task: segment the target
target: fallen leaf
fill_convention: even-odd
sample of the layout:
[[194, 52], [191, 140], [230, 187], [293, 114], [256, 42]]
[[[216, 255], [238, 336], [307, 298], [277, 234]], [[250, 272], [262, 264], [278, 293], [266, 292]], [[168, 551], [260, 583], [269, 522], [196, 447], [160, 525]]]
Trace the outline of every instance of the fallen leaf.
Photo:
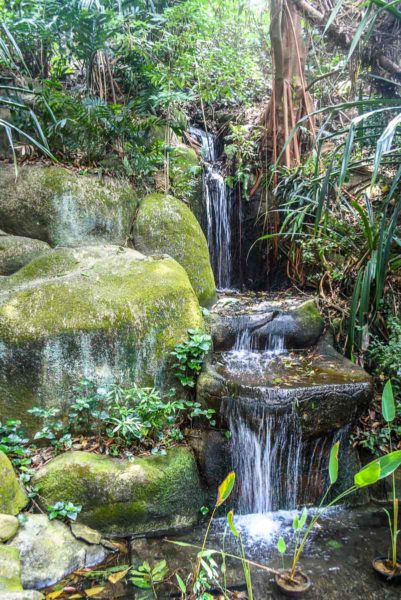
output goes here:
[[62, 595], [64, 590], [62, 589], [54, 591], [46, 595], [46, 600], [54, 600], [58, 598]]
[[126, 569], [121, 571], [120, 571], [110, 575], [108, 578], [108, 580], [110, 583], [115, 584], [126, 576], [130, 569]]
[[104, 590], [104, 586], [97, 586], [87, 589], [85, 589], [85, 594], [90, 597], [91, 597], [95, 596], [99, 594]]

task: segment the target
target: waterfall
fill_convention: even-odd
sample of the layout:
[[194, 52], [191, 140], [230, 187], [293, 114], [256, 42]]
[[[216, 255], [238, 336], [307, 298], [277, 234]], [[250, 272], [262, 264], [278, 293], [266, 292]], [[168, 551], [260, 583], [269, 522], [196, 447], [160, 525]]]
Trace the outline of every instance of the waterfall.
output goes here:
[[230, 192], [220, 171], [220, 166], [217, 161], [218, 157], [217, 137], [200, 129], [192, 127], [189, 131], [198, 141], [201, 145], [201, 152], [205, 162], [203, 180], [203, 195], [206, 217], [206, 232], [211, 262], [218, 289], [229, 289], [233, 286], [232, 267], [232, 200]]
[[[331, 447], [338, 438], [345, 445], [348, 433], [341, 430], [320, 438], [304, 439], [300, 419], [295, 402], [283, 403], [280, 399], [283, 391], [280, 385], [272, 385], [267, 382], [287, 353], [285, 335], [270, 334], [258, 338], [258, 329], [252, 329], [240, 318], [236, 336], [231, 350], [220, 353], [219, 363], [225, 365], [225, 374], [242, 385], [244, 391], [223, 399], [221, 411], [231, 433], [231, 453], [232, 467], [236, 473], [238, 484], [238, 510], [240, 514], [267, 513], [281, 509], [292, 509], [300, 505], [315, 504], [325, 491], [328, 480], [327, 466]], [[258, 395], [251, 394], [254, 384], [258, 390]]]
[[298, 499], [298, 486], [302, 444], [299, 423], [295, 413], [280, 413], [260, 403], [255, 404], [246, 399], [236, 399], [235, 402], [225, 403], [224, 410], [232, 436], [232, 461], [240, 486], [238, 505], [239, 512], [243, 514], [254, 513], [265, 513], [282, 508], [295, 507]]

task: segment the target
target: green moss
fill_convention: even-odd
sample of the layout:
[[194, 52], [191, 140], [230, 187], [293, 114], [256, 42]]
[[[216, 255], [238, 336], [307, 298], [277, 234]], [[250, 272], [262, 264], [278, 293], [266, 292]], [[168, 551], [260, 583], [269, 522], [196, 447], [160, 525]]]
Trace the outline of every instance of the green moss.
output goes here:
[[19, 555], [19, 549], [0, 544], [0, 594], [8, 592], [15, 592], [22, 591], [21, 572], [21, 567]]
[[58, 500], [69, 500], [82, 506], [82, 511], [78, 519], [89, 526], [109, 534], [125, 534], [149, 531], [171, 529], [195, 523], [203, 498], [195, 461], [191, 451], [183, 447], [176, 447], [169, 450], [165, 456], [154, 456], [138, 457], [132, 462], [125, 460], [119, 460], [84, 452], [67, 453], [56, 458], [37, 473], [34, 483], [40, 487], [40, 496], [46, 505], [51, 504]]
[[2, 189], [0, 200], [0, 220], [4, 229], [9, 232], [46, 241], [53, 245], [63, 245], [74, 244], [94, 238], [109, 241], [122, 242], [128, 237], [132, 219], [137, 205], [136, 194], [130, 185], [109, 179], [103, 180], [94, 177], [83, 175], [58, 167], [22, 166], [16, 183], [13, 169], [5, 167], [0, 174], [0, 185]]
[[15, 473], [12, 465], [8, 457], [4, 453], [0, 451], [0, 513], [16, 515], [28, 504], [28, 498], [24, 490], [20, 484]]
[[162, 252], [168, 254], [183, 266], [187, 273], [193, 288], [201, 304], [205, 306], [211, 305], [215, 300], [216, 296], [215, 283], [210, 263], [207, 242], [199, 224], [187, 206], [179, 200], [173, 197], [155, 193], [145, 197], [138, 212], [134, 227], [134, 236], [135, 246], [141, 251], [147, 254]]
[[0, 235], [0, 275], [10, 275], [37, 257], [50, 251], [50, 247], [44, 242], [20, 236]]
[[11, 291], [9, 296], [0, 306], [0, 339], [14, 343], [81, 331], [103, 331], [121, 329], [131, 324], [136, 332], [135, 338], [140, 339], [151, 330], [157, 341], [157, 351], [160, 353], [173, 348], [172, 340], [177, 343], [177, 330], [202, 326], [202, 320], [198, 304], [189, 285], [186, 273], [174, 260], [167, 258], [157, 260], [146, 259], [134, 251], [111, 247], [103, 248], [92, 247], [80, 249], [62, 249], [34, 261], [9, 278], [3, 287]]
[[172, 192], [176, 198], [187, 201], [199, 222], [201, 222], [203, 210], [202, 201], [202, 169], [197, 155], [192, 147], [181, 145], [174, 148], [171, 154], [170, 163], [170, 176]]

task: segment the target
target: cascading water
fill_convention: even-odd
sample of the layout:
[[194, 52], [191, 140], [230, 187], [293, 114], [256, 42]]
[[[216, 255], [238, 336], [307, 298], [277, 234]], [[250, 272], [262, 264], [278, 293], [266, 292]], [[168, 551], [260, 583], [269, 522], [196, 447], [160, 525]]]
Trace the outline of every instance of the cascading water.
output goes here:
[[190, 132], [198, 141], [201, 145], [201, 151], [205, 161], [203, 181], [203, 194], [206, 216], [206, 235], [208, 242], [210, 257], [218, 289], [229, 289], [233, 286], [232, 267], [232, 200], [230, 192], [220, 171], [220, 166], [217, 162], [218, 156], [217, 137], [198, 128], [190, 128]]

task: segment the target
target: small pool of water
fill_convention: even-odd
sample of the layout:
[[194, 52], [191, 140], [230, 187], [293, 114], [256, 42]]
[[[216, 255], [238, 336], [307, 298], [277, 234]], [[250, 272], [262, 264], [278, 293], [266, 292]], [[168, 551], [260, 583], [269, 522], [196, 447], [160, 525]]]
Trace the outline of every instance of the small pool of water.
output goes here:
[[[401, 599], [401, 588], [382, 581], [376, 576], [371, 567], [371, 560], [376, 556], [386, 554], [388, 546], [388, 533], [385, 514], [378, 506], [359, 509], [337, 508], [329, 511], [314, 530], [301, 561], [302, 568], [313, 581], [313, 588], [303, 597], [307, 600], [370, 600]], [[235, 516], [235, 522], [244, 540], [247, 558], [275, 569], [281, 568], [282, 562], [275, 548], [277, 540], [281, 534], [291, 545], [291, 527], [294, 511], [279, 511], [271, 514]], [[117, 558], [121, 565], [130, 562], [137, 565], [146, 560], [153, 564], [166, 559], [169, 571], [166, 583], [157, 588], [157, 597], [161, 599], [172, 598], [171, 594], [179, 593], [175, 576], [176, 572], [184, 579], [190, 573], [197, 553], [196, 549], [171, 544], [168, 540], [138, 538], [131, 541], [130, 552]], [[135, 589], [131, 583], [123, 580], [115, 584], [103, 583], [104, 589], [96, 597], [105, 600], [116, 598], [137, 600], [154, 597], [151, 591]], [[284, 598], [274, 585], [273, 576], [256, 567], [252, 567], [254, 600], [279, 599]], [[220, 550], [224, 541], [226, 552], [238, 553], [235, 539], [229, 531], [224, 537], [225, 519], [217, 519], [213, 525], [207, 547]], [[240, 561], [227, 559], [227, 583], [240, 588], [244, 581]], [[199, 527], [180, 536], [171, 536], [170, 540], [189, 543], [200, 547], [205, 527]], [[83, 586], [76, 577], [72, 584], [78, 589], [87, 588], [97, 584], [93, 578]], [[290, 555], [284, 557], [286, 566], [290, 564]], [[218, 564], [221, 556], [217, 554], [213, 556]], [[67, 586], [71, 584], [71, 580], [62, 583]]]

